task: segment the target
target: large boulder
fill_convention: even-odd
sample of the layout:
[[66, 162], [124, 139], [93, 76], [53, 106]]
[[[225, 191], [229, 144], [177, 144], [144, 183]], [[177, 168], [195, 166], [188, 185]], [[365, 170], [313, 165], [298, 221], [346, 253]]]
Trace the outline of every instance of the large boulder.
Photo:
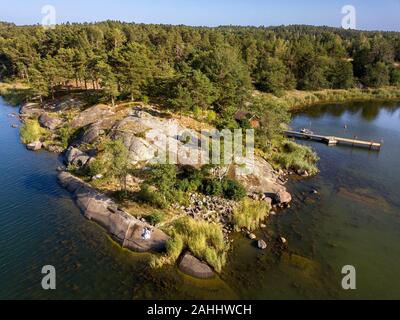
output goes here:
[[44, 112], [40, 105], [36, 103], [25, 103], [20, 109], [20, 111], [19, 111], [22, 117], [30, 117], [39, 116]]
[[89, 108], [82, 112], [70, 123], [70, 127], [74, 129], [85, 127], [91, 124], [95, 123], [104, 118], [115, 114], [114, 113], [111, 106], [100, 104]]
[[73, 165], [81, 167], [85, 165], [90, 159], [90, 156], [78, 149], [73, 147], [69, 147], [66, 152], [65, 157], [65, 163], [68, 165]]
[[186, 252], [183, 256], [178, 266], [181, 272], [182, 272], [193, 277], [201, 279], [208, 279], [213, 278], [215, 274], [214, 272], [209, 265], [201, 261], [195, 257], [189, 252]]
[[52, 130], [54, 130], [59, 127], [62, 123], [63, 122], [59, 119], [54, 117], [49, 116], [47, 113], [43, 113], [39, 118], [39, 122], [42, 127]]
[[290, 193], [289, 193], [285, 190], [280, 190], [280, 191], [276, 193], [275, 200], [278, 204], [280, 204], [284, 205], [288, 204], [292, 201], [292, 197]]
[[43, 148], [41, 147], [43, 146], [42, 142], [39, 141], [35, 141], [35, 142], [30, 143], [26, 145], [26, 148], [31, 151], [38, 151]]
[[255, 156], [253, 160], [251, 158], [247, 158], [243, 159], [244, 164], [235, 168], [235, 174], [236, 178], [244, 184], [249, 193], [254, 194], [274, 194], [284, 189], [283, 185], [279, 182], [279, 178], [272, 166], [264, 159], [260, 157]]

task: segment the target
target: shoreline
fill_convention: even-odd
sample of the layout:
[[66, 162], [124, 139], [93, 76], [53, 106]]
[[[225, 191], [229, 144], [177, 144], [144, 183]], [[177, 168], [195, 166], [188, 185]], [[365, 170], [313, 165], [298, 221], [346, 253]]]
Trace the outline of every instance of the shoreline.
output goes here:
[[314, 91], [301, 91], [297, 90], [287, 91], [280, 97], [274, 96], [274, 95], [257, 91], [255, 95], [263, 96], [266, 101], [278, 104], [288, 109], [291, 113], [295, 113], [301, 111], [311, 108], [316, 105], [343, 104], [355, 102], [391, 102], [400, 101], [400, 87], [387, 86], [389, 87], [360, 89], [355, 88], [349, 89], [329, 89]]

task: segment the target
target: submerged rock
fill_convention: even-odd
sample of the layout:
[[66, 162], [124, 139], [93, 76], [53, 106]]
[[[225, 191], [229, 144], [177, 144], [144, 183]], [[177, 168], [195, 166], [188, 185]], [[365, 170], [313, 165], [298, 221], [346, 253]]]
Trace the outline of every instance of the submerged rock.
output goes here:
[[290, 203], [292, 200], [292, 198], [291, 194], [284, 190], [280, 190], [276, 195], [275, 200], [278, 204], [286, 205]]
[[215, 274], [211, 267], [207, 264], [201, 261], [188, 252], [186, 252], [183, 256], [178, 266], [180, 270], [181, 271], [186, 274], [200, 279], [208, 279], [213, 278]]

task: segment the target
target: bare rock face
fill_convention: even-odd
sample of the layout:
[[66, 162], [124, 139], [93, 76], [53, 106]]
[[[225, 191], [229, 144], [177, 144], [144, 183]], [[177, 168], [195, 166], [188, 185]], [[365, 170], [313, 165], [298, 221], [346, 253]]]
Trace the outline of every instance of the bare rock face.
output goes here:
[[237, 179], [242, 182], [249, 194], [261, 194], [264, 201], [271, 203], [273, 198], [278, 204], [288, 204], [292, 199], [291, 195], [286, 190], [285, 186], [280, 182], [279, 177], [275, 172], [271, 165], [265, 160], [256, 156], [254, 162], [246, 164], [245, 168], [237, 168], [235, 174]]
[[207, 264], [201, 261], [188, 252], [186, 252], [183, 256], [178, 266], [181, 272], [182, 272], [193, 277], [201, 279], [208, 279], [213, 278], [215, 274], [211, 267]]
[[28, 117], [39, 116], [44, 112], [40, 105], [36, 103], [25, 103], [20, 109], [20, 113], [22, 117]]
[[85, 165], [90, 159], [90, 158], [87, 154], [76, 148], [72, 147], [71, 147], [67, 149], [65, 156], [65, 161], [68, 166], [70, 164], [75, 165], [81, 167]]
[[74, 97], [73, 97], [68, 96], [64, 97], [47, 102], [43, 105], [44, 109], [49, 110], [54, 112], [65, 111], [73, 109], [79, 109], [83, 107], [84, 106], [84, 102]]
[[[102, 226], [121, 246], [136, 252], [146, 252], [150, 251], [157, 252], [161, 252], [165, 250], [166, 241], [170, 238], [162, 231], [153, 228], [148, 224], [141, 221], [133, 217], [127, 213], [119, 209], [117, 205], [109, 198], [103, 195], [86, 183], [66, 172], [61, 172], [58, 176], [59, 183], [70, 192], [72, 193], [77, 205], [80, 209], [86, 218], [95, 222]], [[151, 233], [150, 239], [144, 239], [143, 234], [145, 228], [150, 229]]]
[[197, 139], [201, 138], [199, 134], [180, 125], [178, 121], [174, 119], [166, 119], [154, 116], [143, 111], [133, 111], [130, 115], [116, 124], [113, 129], [113, 138], [122, 140], [130, 152], [130, 159], [133, 164], [140, 162], [156, 161], [162, 157], [168, 152], [170, 157], [174, 159], [174, 162], [184, 165], [191, 165], [195, 166], [199, 164], [199, 159], [206, 158], [206, 151], [200, 150]]
[[62, 123], [62, 122], [60, 119], [49, 116], [47, 113], [43, 113], [39, 118], [39, 122], [42, 127], [52, 130], [54, 130], [59, 127]]
[[38, 141], [37, 141], [30, 143], [26, 145], [26, 148], [31, 151], [40, 151], [38, 150], [42, 149], [42, 142]]
[[73, 120], [70, 125], [73, 129], [81, 128], [97, 122], [103, 118], [116, 114], [112, 111], [112, 107], [103, 104], [99, 104], [89, 108], [80, 113], [78, 117]]

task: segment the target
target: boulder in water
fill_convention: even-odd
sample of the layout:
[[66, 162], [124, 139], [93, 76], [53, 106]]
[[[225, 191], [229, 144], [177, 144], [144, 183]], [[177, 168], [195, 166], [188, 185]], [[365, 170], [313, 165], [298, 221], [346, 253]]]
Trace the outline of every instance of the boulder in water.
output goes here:
[[37, 141], [30, 143], [26, 145], [26, 148], [31, 151], [37, 151], [41, 149], [42, 147], [42, 142], [38, 141]]
[[196, 278], [202, 279], [206, 279], [213, 278], [215, 274], [214, 272], [209, 265], [201, 261], [188, 252], [186, 252], [183, 256], [178, 266], [180, 270], [181, 271], [186, 274]]

